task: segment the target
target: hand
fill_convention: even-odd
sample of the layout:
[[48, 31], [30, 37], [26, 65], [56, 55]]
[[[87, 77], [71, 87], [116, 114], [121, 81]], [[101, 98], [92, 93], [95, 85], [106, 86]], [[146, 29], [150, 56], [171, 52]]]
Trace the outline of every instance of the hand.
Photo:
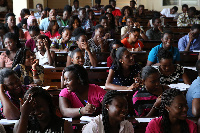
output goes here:
[[159, 31], [162, 32], [163, 32], [163, 26], [161, 25], [159, 26], [158, 27]]
[[140, 28], [140, 23], [139, 22], [135, 22], [134, 25], [134, 27], [139, 28]]
[[194, 39], [193, 33], [191, 32], [189, 32], [189, 40], [191, 43]]
[[139, 87], [139, 83], [133, 83], [132, 85], [127, 88], [127, 90], [134, 90]]
[[19, 97], [20, 103], [20, 109], [21, 115], [28, 117], [31, 112], [33, 109], [34, 100], [32, 96], [29, 94], [28, 99], [25, 101], [24, 101], [20, 98]]
[[36, 70], [35, 69], [37, 68], [35, 67], [39, 65], [39, 60], [38, 59], [34, 59], [32, 63], [32, 69]]
[[44, 45], [46, 50], [49, 50], [49, 44], [46, 38], [44, 40], [43, 38], [43, 43]]
[[111, 37], [110, 33], [106, 33], [104, 37], [105, 40]]
[[135, 83], [137, 83], [142, 84], [142, 79], [140, 77], [136, 77], [135, 79], [134, 77]]
[[134, 51], [142, 51], [141, 47], [137, 47], [139, 48], [135, 48]]
[[81, 114], [85, 115], [89, 114], [93, 114], [96, 110], [96, 107], [94, 105], [90, 104], [86, 104], [86, 106], [82, 108], [82, 113]]
[[56, 17], [55, 16], [51, 16], [50, 18], [49, 16], [49, 21], [56, 20]]
[[155, 107], [159, 108], [161, 104], [161, 96], [163, 95], [160, 95], [156, 100], [156, 102], [154, 104]]
[[98, 43], [101, 45], [103, 45], [103, 40], [99, 35], [97, 38]]
[[89, 47], [87, 42], [82, 42], [81, 45], [82, 49], [86, 49], [84, 50], [89, 51]]

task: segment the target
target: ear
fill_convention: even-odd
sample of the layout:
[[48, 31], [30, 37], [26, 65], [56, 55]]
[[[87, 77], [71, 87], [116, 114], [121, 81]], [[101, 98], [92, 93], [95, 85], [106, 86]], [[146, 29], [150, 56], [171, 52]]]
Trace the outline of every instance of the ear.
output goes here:
[[71, 58], [71, 62], [73, 62], [73, 60], [75, 59]]

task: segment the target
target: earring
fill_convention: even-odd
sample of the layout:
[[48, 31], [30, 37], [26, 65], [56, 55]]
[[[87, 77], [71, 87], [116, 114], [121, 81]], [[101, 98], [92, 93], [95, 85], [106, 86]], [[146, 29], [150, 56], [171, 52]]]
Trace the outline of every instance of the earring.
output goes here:
[[123, 62], [122, 61], [122, 63], [123, 63]]
[[167, 110], [168, 113], [171, 111]]
[[106, 108], [107, 111], [110, 109]]

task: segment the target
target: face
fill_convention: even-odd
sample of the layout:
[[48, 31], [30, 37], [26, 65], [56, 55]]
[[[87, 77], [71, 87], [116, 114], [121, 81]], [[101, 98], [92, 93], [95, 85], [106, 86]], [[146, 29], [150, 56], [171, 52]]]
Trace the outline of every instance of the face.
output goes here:
[[75, 2], [74, 5], [74, 6], [76, 9], [79, 8], [79, 2]]
[[42, 11], [41, 14], [41, 18], [46, 18], [47, 16], [47, 12], [46, 11]]
[[130, 7], [135, 8], [135, 3], [134, 2], [130, 2]]
[[[120, 59], [120, 62], [123, 64], [127, 66], [129, 66], [134, 65], [134, 61], [133, 56], [127, 49], [126, 52], [125, 50], [122, 56], [122, 59]], [[123, 62], [124, 63], [122, 63], [122, 62]]]
[[37, 20], [36, 19], [32, 19], [32, 21], [31, 21], [29, 26], [38, 26]]
[[160, 69], [165, 72], [171, 72], [169, 71], [173, 70], [173, 65], [174, 67], [173, 63], [173, 60], [171, 59], [161, 59], [160, 62]]
[[54, 25], [52, 28], [52, 30], [53, 30], [57, 31], [58, 29], [58, 23], [56, 21]]
[[130, 14], [130, 11], [127, 9], [124, 10], [124, 15], [127, 16], [131, 15]]
[[13, 39], [9, 38], [5, 38], [4, 43], [6, 48], [10, 51], [16, 50], [17, 48], [16, 43]]
[[40, 34], [35, 31], [29, 31], [29, 33], [31, 37], [31, 38], [35, 40], [36, 38], [36, 37]]
[[140, 35], [140, 33], [136, 31], [135, 32], [129, 33], [129, 38], [134, 42], [136, 42], [138, 39]]
[[106, 15], [106, 17], [108, 18], [108, 22], [109, 24], [112, 20], [112, 16], [109, 14]]
[[87, 37], [85, 35], [81, 35], [78, 40], [78, 41], [75, 42], [77, 43], [79, 48], [82, 49], [81, 43], [82, 45], [83, 41], [85, 43], [87, 43]]
[[188, 11], [188, 15], [191, 19], [193, 16], [194, 18], [195, 12], [192, 11]]
[[49, 17], [56, 17], [56, 13], [55, 9], [51, 9], [49, 13]]
[[158, 18], [154, 20], [156, 21], [153, 23], [155, 29], [156, 28], [158, 27], [161, 26], [161, 20]]
[[68, 30], [65, 30], [62, 34], [62, 38], [66, 41], [70, 40], [72, 34], [70, 30], [66, 29]]
[[85, 62], [84, 57], [84, 56], [82, 52], [76, 52], [73, 57], [72, 60], [73, 64], [77, 64], [83, 66], [84, 64], [84, 60]]
[[128, 18], [126, 22], [126, 25], [129, 26], [134, 26], [134, 23], [132, 18]]
[[111, 104], [105, 105], [108, 107], [106, 107], [108, 110], [109, 120], [115, 121], [115, 122], [119, 123], [124, 120], [126, 115], [127, 115], [127, 110], [128, 112], [127, 107], [127, 101], [124, 97], [118, 96], [117, 96], [112, 100]]
[[102, 19], [101, 23], [99, 23], [103, 26], [105, 27], [103, 28], [107, 28], [108, 24], [108, 20], [106, 19]]
[[188, 108], [186, 99], [184, 95], [179, 95], [175, 97], [174, 98], [174, 99], [170, 106], [166, 106], [166, 108], [169, 112], [169, 117], [170, 119], [179, 120], [185, 120], [187, 118], [187, 114]]
[[198, 38], [200, 33], [200, 31], [197, 29], [193, 29], [195, 30], [191, 30], [190, 32], [194, 38]]
[[84, 9], [80, 11], [79, 12], [79, 16], [83, 18], [87, 17], [86, 16], [86, 10]]
[[104, 29], [103, 28], [99, 28], [95, 30], [95, 35], [101, 37], [103, 37], [104, 33]]
[[13, 74], [11, 75], [6, 78], [4, 78], [4, 85], [6, 86], [6, 90], [10, 92], [8, 93], [16, 94], [20, 94], [22, 89], [21, 88], [22, 84], [21, 86], [21, 82], [19, 78], [16, 74]]
[[182, 10], [183, 13], [186, 13], [188, 9], [187, 7], [183, 7]]
[[77, 19], [75, 19], [75, 20], [72, 26], [73, 26], [74, 30], [75, 29], [79, 27], [79, 23]]
[[163, 48], [168, 50], [169, 49], [170, 49], [173, 44], [173, 35], [167, 33], [166, 32], [161, 40], [163, 44]]
[[120, 47], [120, 45], [118, 44], [113, 44], [112, 47], [114, 49], [116, 49]]
[[34, 98], [35, 103], [33, 104], [33, 108], [34, 108], [31, 114], [35, 114], [34, 115], [37, 119], [39, 121], [44, 121], [48, 120], [51, 115], [49, 108], [49, 104], [48, 103], [44, 98], [37, 96]]
[[116, 6], [116, 2], [115, 1], [111, 1], [111, 3], [110, 3], [113, 7], [114, 9]]
[[27, 66], [32, 66], [33, 62], [35, 58], [35, 55], [29, 50], [26, 51], [26, 56], [24, 65]]
[[37, 10], [40, 12], [43, 10], [41, 5], [37, 5]]
[[171, 9], [170, 12], [170, 14], [175, 14], [177, 12], [173, 9]]
[[93, 12], [89, 12], [89, 15], [88, 16], [91, 21], [94, 17], [94, 16]]
[[44, 49], [44, 44], [42, 39], [37, 39], [36, 46], [39, 51], [45, 50]]
[[148, 92], [153, 93], [157, 91], [160, 87], [160, 77], [159, 73], [154, 73], [150, 75], [144, 80], [143, 81]]
[[16, 20], [14, 16], [9, 16], [7, 20], [8, 26], [11, 26], [12, 27], [16, 25]]
[[70, 18], [70, 15], [68, 11], [64, 11], [63, 14], [63, 18], [64, 20], [68, 18], [69, 16]]
[[75, 92], [78, 88], [77, 87], [77, 83], [80, 81], [74, 76], [73, 72], [67, 71], [64, 73], [64, 86], [66, 86], [66, 88], [67, 88], [69, 92]]
[[108, 8], [106, 11], [106, 12], [111, 13], [112, 13], [112, 8]]
[[140, 13], [143, 13], [144, 12], [144, 8], [142, 7], [140, 7], [139, 10]]

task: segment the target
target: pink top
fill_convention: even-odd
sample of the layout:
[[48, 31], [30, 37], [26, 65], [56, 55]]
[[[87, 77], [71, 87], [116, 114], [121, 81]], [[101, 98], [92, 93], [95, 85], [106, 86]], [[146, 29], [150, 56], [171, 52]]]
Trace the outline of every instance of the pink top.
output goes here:
[[[28, 31], [25, 31], [24, 36], [24, 37], [26, 40], [31, 39], [31, 37]], [[44, 34], [44, 32], [42, 31], [40, 31], [40, 34]]]
[[53, 35], [51, 35], [50, 31], [46, 32], [45, 35], [49, 37], [51, 39], [58, 39], [56, 38], [60, 36], [60, 35], [58, 31]]
[[[92, 104], [96, 106], [96, 108], [100, 110], [101, 104], [101, 103], [103, 100], [104, 96], [106, 93], [106, 91], [102, 89], [102, 88], [97, 85], [93, 84], [89, 84], [88, 97], [88, 103]], [[68, 99], [70, 101], [71, 107], [72, 108], [77, 108], [84, 107], [84, 106], [77, 96], [74, 92], [69, 92], [66, 87], [65, 89], [64, 87], [63, 91], [62, 89], [59, 95], [60, 97], [64, 97]]]
[[1, 53], [0, 58], [0, 62], [5, 62], [5, 67], [12, 67], [12, 65], [13, 61], [9, 59], [7, 55], [6, 56], [6, 52], [2, 52], [4, 53]]
[[34, 39], [30, 39], [26, 41], [25, 46], [31, 50], [33, 53], [34, 49], [35, 47], [36, 49], [36, 45]]
[[[162, 133], [161, 130], [161, 123], [162, 117], [158, 117], [160, 118], [156, 118], [150, 121], [147, 126], [146, 128], [146, 132], [144, 133]], [[187, 125], [188, 123], [189, 131], [191, 133], [197, 133], [197, 125], [193, 122], [187, 119], [186, 118]]]

